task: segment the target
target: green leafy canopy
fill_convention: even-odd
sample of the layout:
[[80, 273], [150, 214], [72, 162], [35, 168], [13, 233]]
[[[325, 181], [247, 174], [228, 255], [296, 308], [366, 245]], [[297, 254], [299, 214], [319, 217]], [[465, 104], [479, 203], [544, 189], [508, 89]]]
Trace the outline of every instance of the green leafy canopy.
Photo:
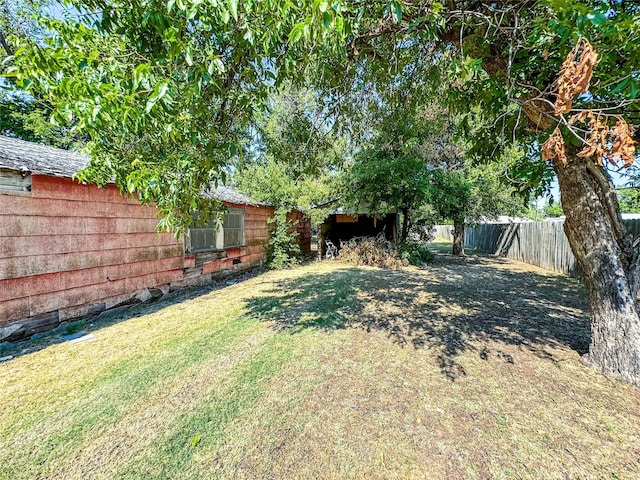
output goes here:
[[[312, 29], [321, 28], [323, 37], [340, 34], [340, 7], [319, 4], [310, 9], [286, 0], [202, 2], [198, 0], [123, 2], [100, 0], [71, 1], [82, 14], [74, 19], [42, 19], [42, 23], [52, 35], [40, 44], [21, 39], [7, 71], [20, 88], [36, 91], [54, 105], [53, 120], [90, 136], [89, 150], [93, 157], [90, 167], [79, 175], [81, 179], [103, 184], [113, 180], [124, 191], [138, 196], [143, 203], [156, 202], [163, 216], [162, 227], [185, 228], [190, 222], [190, 211], [213, 209], [200, 193], [225, 180], [224, 166], [239, 153], [239, 137], [251, 119], [264, 109], [270, 92], [277, 88], [281, 78], [298, 74], [298, 65], [306, 61], [300, 46], [310, 40]], [[328, 27], [325, 13], [331, 17]]]
[[[469, 133], [471, 153], [490, 159], [501, 148], [515, 142], [527, 148], [543, 142], [550, 129], [525, 118], [527, 100], [534, 95], [551, 96], [550, 89], [565, 56], [579, 37], [589, 38], [601, 59], [589, 94], [578, 98], [576, 107], [602, 106], [637, 119], [636, 98], [639, 92], [637, 73], [640, 15], [634, 2], [555, 0], [528, 0], [521, 2], [468, 1], [463, 9], [436, 1], [409, 3], [399, 1], [331, 2], [320, 0], [151, 0], [139, 1], [75, 0], [70, 3], [80, 14], [64, 20], [43, 19], [41, 23], [51, 35], [39, 43], [20, 40], [5, 69], [21, 88], [37, 92], [54, 107], [53, 119], [91, 137], [92, 165], [80, 178], [102, 184], [114, 180], [123, 191], [136, 194], [144, 202], [156, 202], [163, 215], [162, 226], [184, 228], [190, 221], [189, 211], [210, 209], [200, 193], [211, 185], [225, 180], [225, 166], [241, 152], [239, 139], [252, 119], [265, 110], [269, 96], [287, 80], [298, 84], [311, 83], [323, 91], [322, 101], [351, 116], [351, 126], [367, 135], [368, 97], [381, 98], [391, 92], [399, 99], [415, 92], [413, 85], [424, 87], [445, 83], [440, 93], [452, 113], [482, 112], [481, 127]], [[530, 168], [540, 181], [550, 176]]]

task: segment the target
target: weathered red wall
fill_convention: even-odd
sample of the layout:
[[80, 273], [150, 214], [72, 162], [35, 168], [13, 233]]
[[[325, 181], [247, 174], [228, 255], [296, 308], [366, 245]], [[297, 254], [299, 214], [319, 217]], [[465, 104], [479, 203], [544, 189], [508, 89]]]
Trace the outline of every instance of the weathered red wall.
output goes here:
[[59, 311], [60, 321], [84, 314], [90, 305], [104, 302], [107, 308], [131, 297], [144, 288], [165, 285], [181, 280], [183, 271], [183, 244], [176, 241], [173, 233], [156, 233], [157, 218], [155, 208], [142, 206], [136, 200], [123, 198], [113, 185], [103, 189], [92, 185], [82, 185], [69, 179], [33, 175], [31, 193], [0, 194], [0, 325], [48, 312]]
[[[99, 188], [93, 185], [83, 185], [66, 178], [32, 175], [32, 192], [0, 193], [0, 341], [20, 326], [23, 337], [51, 327], [62, 321], [110, 308], [130, 299], [144, 289], [155, 287], [166, 291], [170, 286], [206, 283], [224, 271], [239, 270], [259, 265], [265, 260], [265, 249], [270, 236], [268, 220], [274, 213], [272, 207], [243, 205], [227, 203], [228, 207], [245, 209], [245, 243], [243, 247], [184, 256], [183, 240], [176, 241], [174, 233], [157, 233], [157, 210], [153, 207], [142, 206], [135, 199], [122, 197], [116, 187]], [[299, 212], [294, 212], [302, 243], [310, 239], [308, 221]]]
[[[245, 246], [229, 249], [223, 252], [209, 252], [199, 253], [185, 257], [185, 283], [199, 284], [210, 280], [209, 274], [215, 274], [222, 271], [237, 270], [260, 265], [266, 260], [266, 249], [270, 236], [270, 226], [268, 219], [274, 215], [274, 207], [235, 204], [224, 202], [230, 208], [243, 208], [245, 212]], [[287, 215], [287, 220], [297, 222], [295, 229], [298, 233], [298, 240], [302, 253], [307, 254], [311, 251], [311, 220], [299, 211], [293, 211]]]
[[295, 224], [294, 230], [297, 232], [297, 240], [302, 254], [309, 254], [311, 251], [311, 219], [299, 211], [295, 210], [287, 214], [287, 220]]

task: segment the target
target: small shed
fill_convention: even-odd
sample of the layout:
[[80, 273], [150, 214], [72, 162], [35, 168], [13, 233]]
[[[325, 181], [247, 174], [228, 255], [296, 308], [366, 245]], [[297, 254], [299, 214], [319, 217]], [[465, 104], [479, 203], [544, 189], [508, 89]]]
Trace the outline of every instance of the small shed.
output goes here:
[[[261, 265], [265, 259], [270, 232], [269, 217], [273, 216], [273, 206], [252, 200], [229, 187], [213, 188], [209, 194], [223, 202], [229, 209], [220, 225], [213, 223], [191, 229], [190, 235], [177, 239], [172, 232], [157, 232], [158, 212], [154, 206], [142, 206], [135, 198], [122, 196], [114, 184], [103, 188], [78, 182], [72, 177], [87, 165], [89, 156], [7, 137], [0, 136], [0, 342], [18, 340], [57, 326], [63, 321], [81, 317], [88, 318], [115, 307], [159, 296], [173, 288], [210, 282], [216, 276]], [[290, 216], [303, 219], [298, 224], [302, 251], [310, 250], [310, 226], [300, 212], [292, 212]]]
[[345, 209], [340, 203], [340, 199], [336, 198], [322, 203], [315, 206], [315, 208], [324, 208], [331, 207], [332, 209], [319, 228], [318, 235], [318, 258], [322, 259], [326, 254], [328, 241], [339, 249], [343, 243], [356, 237], [376, 236], [382, 234], [390, 241], [397, 241], [398, 231], [398, 213], [390, 213], [386, 215], [379, 216], [369, 213], [368, 208], [362, 205], [356, 210]]

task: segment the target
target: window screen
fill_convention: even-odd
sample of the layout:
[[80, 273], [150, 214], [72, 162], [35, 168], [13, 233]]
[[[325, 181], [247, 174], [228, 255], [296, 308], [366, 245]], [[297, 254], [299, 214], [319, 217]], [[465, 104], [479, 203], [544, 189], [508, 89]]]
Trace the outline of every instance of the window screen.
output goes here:
[[217, 219], [213, 218], [206, 225], [198, 226], [194, 226], [189, 229], [190, 233], [190, 252], [198, 252], [216, 249], [216, 241], [218, 233], [216, 230]]
[[244, 210], [230, 210], [224, 217], [223, 227], [224, 235], [224, 247], [227, 248], [240, 246], [244, 244]]

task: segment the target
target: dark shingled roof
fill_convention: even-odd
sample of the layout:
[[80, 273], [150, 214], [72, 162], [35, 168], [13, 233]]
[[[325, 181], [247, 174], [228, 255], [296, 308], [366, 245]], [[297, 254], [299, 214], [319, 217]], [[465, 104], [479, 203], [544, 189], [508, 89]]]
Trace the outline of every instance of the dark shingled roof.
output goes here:
[[86, 166], [90, 160], [89, 156], [61, 149], [38, 144], [0, 135], [0, 168], [19, 171], [25, 173], [36, 173], [59, 177], [71, 177]]
[[220, 186], [216, 188], [213, 188], [208, 192], [205, 195], [211, 198], [215, 198], [223, 202], [261, 206], [267, 206], [267, 203], [255, 201], [239, 192], [234, 187]]
[[[87, 155], [0, 135], [0, 168], [18, 171], [22, 173], [33, 173], [51, 176], [70, 178], [85, 167], [91, 158]], [[252, 205], [268, 205], [265, 203], [257, 202], [240, 193], [235, 188], [222, 186], [210, 190], [206, 195], [224, 202]]]

